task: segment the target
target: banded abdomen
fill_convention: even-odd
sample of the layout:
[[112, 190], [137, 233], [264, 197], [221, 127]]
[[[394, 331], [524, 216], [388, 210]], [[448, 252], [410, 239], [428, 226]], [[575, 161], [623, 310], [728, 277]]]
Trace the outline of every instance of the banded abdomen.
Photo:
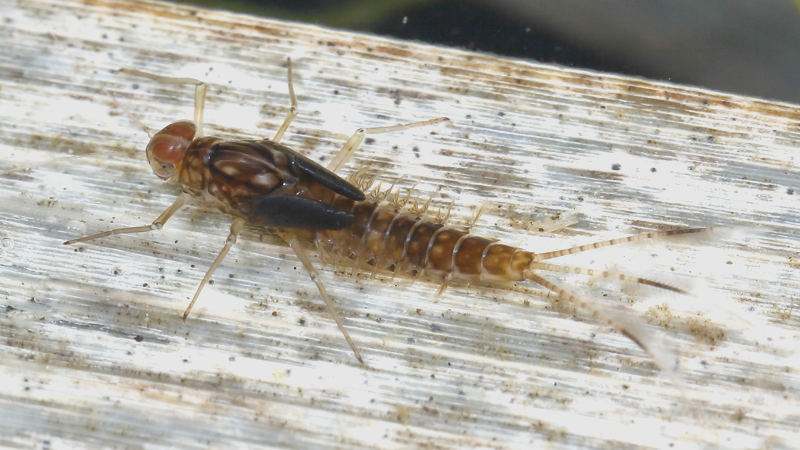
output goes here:
[[401, 273], [408, 272], [414, 275], [422, 274], [449, 279], [478, 280], [525, 280], [524, 271], [534, 261], [532, 253], [485, 238], [471, 235], [466, 231], [453, 228], [429, 220], [423, 214], [403, 211], [394, 205], [368, 201], [356, 202], [339, 196], [332, 205], [339, 209], [351, 211], [355, 219], [352, 225], [343, 229], [318, 231], [307, 235], [324, 255], [330, 253], [348, 258], [357, 266], [366, 266], [374, 269]]

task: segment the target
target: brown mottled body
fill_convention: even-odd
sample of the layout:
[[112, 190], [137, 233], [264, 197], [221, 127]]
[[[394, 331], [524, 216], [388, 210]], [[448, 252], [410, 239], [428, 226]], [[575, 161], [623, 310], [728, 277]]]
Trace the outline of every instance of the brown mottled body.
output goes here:
[[255, 224], [305, 229], [339, 228], [352, 222], [350, 214], [330, 205], [337, 194], [348, 200], [362, 200], [365, 196], [358, 189], [314, 162], [285, 146], [268, 139], [230, 141], [215, 137], [199, 137], [189, 144], [181, 161], [176, 165], [176, 176], [185, 191], [213, 202], [220, 210]]
[[[291, 61], [287, 60], [291, 109], [273, 139], [249, 140], [228, 140], [202, 135], [202, 117], [206, 86], [198, 81], [195, 91], [195, 120], [174, 122], [153, 135], [146, 149], [147, 158], [155, 174], [163, 180], [180, 183], [182, 191], [178, 198], [150, 224], [109, 230], [69, 240], [64, 244], [72, 244], [120, 234], [140, 233], [158, 229], [193, 196], [204, 198], [234, 217], [225, 243], [198, 286], [182, 317], [186, 319], [202, 290], [247, 223], [271, 228], [291, 247], [315, 284], [329, 312], [359, 361], [363, 360], [302, 244], [316, 246], [321, 256], [332, 254], [351, 260], [355, 270], [366, 268], [416, 276], [422, 274], [441, 279], [443, 289], [451, 278], [469, 281], [528, 280], [539, 284], [611, 325], [649, 352], [659, 366], [669, 373], [673, 367], [671, 352], [650, 335], [647, 329], [619, 304], [585, 297], [551, 282], [540, 275], [543, 271], [572, 273], [624, 280], [681, 293], [686, 292], [660, 282], [624, 274], [543, 262], [547, 260], [598, 248], [659, 237], [702, 232], [699, 228], [645, 233], [542, 253], [530, 252], [470, 234], [427, 219], [419, 210], [404, 210], [397, 204], [367, 200], [362, 190], [334, 174], [350, 157], [368, 133], [384, 133], [450, 121], [445, 117], [385, 127], [360, 128], [350, 136], [326, 168], [281, 144], [280, 140], [297, 113], [297, 104], [291, 80]], [[131, 71], [158, 80], [185, 84], [186, 79], [172, 79]]]
[[215, 203], [218, 208], [227, 213], [247, 219], [253, 215], [254, 200], [264, 195], [292, 195], [329, 202], [335, 194], [310, 176], [293, 168], [289, 157], [277, 149], [289, 149], [266, 139], [255, 141], [226, 141], [217, 137], [205, 137], [193, 141], [186, 153], [183, 164], [179, 172], [179, 180], [184, 188]]

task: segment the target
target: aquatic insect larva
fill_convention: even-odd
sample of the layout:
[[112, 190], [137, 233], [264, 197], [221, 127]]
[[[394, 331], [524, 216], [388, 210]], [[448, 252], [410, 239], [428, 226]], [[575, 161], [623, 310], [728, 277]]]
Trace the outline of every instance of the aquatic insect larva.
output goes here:
[[202, 122], [206, 85], [195, 80], [167, 78], [131, 70], [126, 72], [172, 83], [196, 83], [194, 121], [176, 121], [154, 134], [146, 148], [147, 158], [155, 174], [164, 180], [181, 184], [181, 192], [177, 199], [149, 225], [115, 229], [67, 241], [72, 244], [118, 234], [138, 233], [158, 229], [193, 196], [210, 202], [234, 218], [227, 240], [200, 283], [182, 317], [187, 317], [203, 288], [222, 261], [246, 224], [266, 227], [286, 241], [314, 281], [330, 313], [357, 358], [363, 362], [361, 355], [342, 322], [308, 255], [308, 248], [315, 248], [322, 258], [333, 255], [350, 262], [357, 269], [423, 275], [441, 280], [443, 289], [450, 280], [484, 281], [505, 280], [530, 280], [573, 302], [614, 327], [651, 354], [660, 367], [669, 370], [672, 365], [669, 354], [622, 305], [581, 296], [542, 277], [541, 271], [567, 272], [616, 278], [681, 293], [680, 289], [656, 281], [618, 273], [612, 274], [579, 267], [551, 264], [548, 260], [593, 249], [660, 237], [703, 232], [703, 228], [650, 232], [542, 253], [529, 252], [470, 234], [427, 219], [423, 212], [403, 209], [399, 201], [385, 202], [385, 196], [364, 194], [365, 183], [348, 181], [334, 174], [351, 156], [367, 134], [383, 133], [449, 121], [445, 117], [419, 122], [385, 127], [358, 129], [345, 143], [326, 168], [279, 142], [297, 113], [297, 103], [292, 85], [291, 64], [288, 60], [288, 86], [291, 102], [290, 112], [272, 139], [250, 140], [229, 140], [202, 135]]

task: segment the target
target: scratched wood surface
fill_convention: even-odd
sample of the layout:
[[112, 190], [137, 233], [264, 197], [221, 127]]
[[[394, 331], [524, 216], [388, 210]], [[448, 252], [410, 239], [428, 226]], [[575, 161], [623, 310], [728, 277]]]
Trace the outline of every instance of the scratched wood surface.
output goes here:
[[[558, 447], [790, 447], [798, 444], [800, 297], [798, 236], [800, 107], [696, 89], [205, 10], [152, 2], [1, 0], [0, 5], [0, 427], [0, 447], [198, 447], [215, 446], [506, 448], [545, 444]], [[72, 247], [60, 245], [64, 240], [113, 227], [147, 224], [174, 200], [177, 188], [159, 182], [143, 158], [149, 132], [192, 114], [192, 88], [161, 84], [114, 70], [129, 67], [161, 75], [193, 77], [208, 81], [207, 133], [227, 136], [270, 137], [288, 110], [285, 57], [293, 58], [300, 113], [284, 141], [315, 160], [328, 159], [354, 129], [449, 115], [453, 124], [372, 137], [342, 173], [365, 168], [439, 206], [455, 202], [450, 221], [464, 225], [479, 205], [486, 206], [472, 232], [534, 250], [547, 250], [645, 230], [715, 225], [733, 228], [702, 240], [665, 240], [587, 255], [576, 263], [628, 270], [687, 288], [696, 295], [689, 298], [577, 277], [547, 274], [550, 279], [594, 296], [629, 304], [657, 335], [679, 350], [683, 392], [634, 343], [536, 286], [453, 286], [436, 297], [437, 284], [348, 275], [340, 268], [322, 267], [322, 275], [367, 363], [359, 366], [324, 309], [314, 286], [288, 248], [258, 229], [247, 229], [186, 323], [179, 316], [225, 237], [230, 218], [201, 206], [184, 209], [159, 232], [110, 238]], [[538, 232], [557, 213], [574, 223], [562, 230]]]

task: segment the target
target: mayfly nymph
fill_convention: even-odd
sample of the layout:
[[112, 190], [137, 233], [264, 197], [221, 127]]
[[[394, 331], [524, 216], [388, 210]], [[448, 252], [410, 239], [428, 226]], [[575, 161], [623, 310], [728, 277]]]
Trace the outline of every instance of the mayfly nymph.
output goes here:
[[289, 245], [314, 281], [329, 312], [358, 360], [363, 362], [360, 352], [347, 331], [309, 256], [308, 249], [317, 251], [321, 258], [332, 255], [353, 265], [353, 269], [421, 275], [442, 281], [442, 290], [450, 280], [491, 282], [528, 280], [539, 284], [611, 325], [648, 352], [662, 370], [671, 371], [674, 364], [669, 353], [623, 305], [582, 296], [541, 277], [540, 271], [563, 272], [618, 279], [680, 293], [685, 291], [660, 282], [620, 273], [549, 263], [551, 259], [604, 247], [662, 237], [703, 232], [709, 228], [694, 228], [649, 232], [541, 253], [527, 251], [476, 236], [428, 218], [420, 208], [404, 208], [397, 199], [388, 201], [386, 195], [365, 195], [368, 183], [346, 180], [335, 174], [350, 158], [366, 135], [402, 130], [449, 121], [446, 117], [392, 126], [359, 129], [350, 136], [326, 168], [279, 142], [297, 114], [297, 103], [292, 83], [291, 59], [288, 63], [288, 87], [291, 104], [289, 113], [272, 139], [230, 140], [203, 135], [202, 122], [206, 85], [195, 80], [162, 77], [131, 70], [127, 72], [167, 82], [196, 84], [194, 120], [171, 123], [153, 135], [146, 149], [147, 158], [155, 174], [164, 180], [180, 184], [181, 192], [177, 199], [149, 225], [115, 229], [69, 240], [63, 244], [83, 242], [117, 234], [137, 233], [159, 229], [192, 197], [205, 199], [233, 218], [227, 240], [201, 281], [182, 317], [186, 319], [203, 288], [222, 261], [246, 224], [266, 227]]

